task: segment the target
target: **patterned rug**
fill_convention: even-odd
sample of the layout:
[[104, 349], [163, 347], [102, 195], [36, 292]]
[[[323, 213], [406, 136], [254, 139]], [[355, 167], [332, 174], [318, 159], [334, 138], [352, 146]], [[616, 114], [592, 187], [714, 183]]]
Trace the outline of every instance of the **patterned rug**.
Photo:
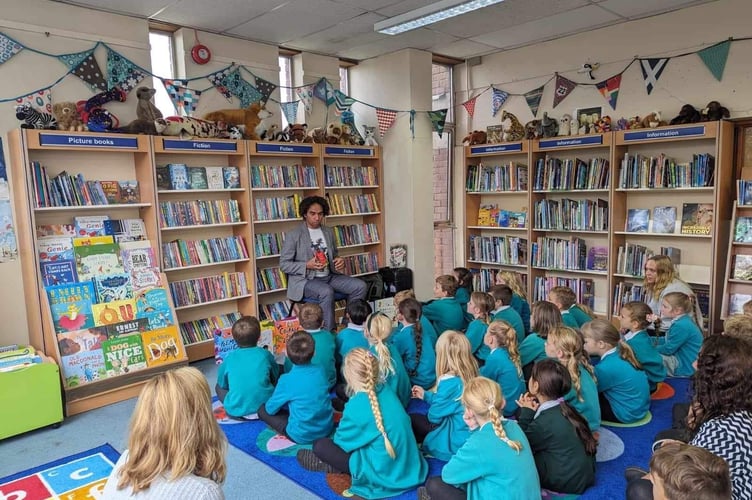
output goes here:
[[74, 455], [62, 458], [0, 479], [0, 498], [12, 500], [45, 500], [49, 499], [82, 500], [99, 499], [107, 478], [120, 455], [110, 444], [105, 444], [99, 447]]

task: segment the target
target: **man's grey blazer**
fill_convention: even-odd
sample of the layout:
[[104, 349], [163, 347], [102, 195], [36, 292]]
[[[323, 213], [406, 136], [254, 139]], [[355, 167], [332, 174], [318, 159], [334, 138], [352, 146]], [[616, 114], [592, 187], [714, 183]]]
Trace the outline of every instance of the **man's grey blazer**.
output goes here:
[[[287, 298], [293, 301], [302, 301], [304, 294], [306, 280], [314, 279], [315, 271], [306, 269], [306, 262], [314, 257], [312, 243], [308, 229], [307, 224], [304, 222], [296, 228], [286, 233], [280, 257], [280, 269], [287, 274], [288, 281]], [[332, 263], [338, 253], [332, 229], [323, 225], [320, 226], [325, 239], [330, 273], [335, 273]]]

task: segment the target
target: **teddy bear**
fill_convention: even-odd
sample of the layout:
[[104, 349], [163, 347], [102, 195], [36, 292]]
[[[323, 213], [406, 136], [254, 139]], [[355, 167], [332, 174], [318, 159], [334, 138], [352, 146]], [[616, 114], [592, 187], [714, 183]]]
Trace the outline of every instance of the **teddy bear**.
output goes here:
[[76, 103], [67, 101], [55, 103], [53, 106], [53, 114], [57, 122], [58, 130], [69, 131], [86, 131], [88, 129], [81, 119], [77, 109]]
[[356, 137], [350, 124], [346, 123], [342, 123], [341, 128], [342, 132], [339, 140], [339, 144], [344, 145], [359, 145], [357, 137]]
[[702, 111], [703, 121], [716, 121], [721, 119], [730, 117], [730, 113], [728, 109], [720, 104], [718, 101], [710, 101], [707, 105]]
[[245, 138], [253, 140], [258, 140], [259, 138], [256, 132], [256, 128], [262, 120], [271, 115], [259, 101], [243, 109], [227, 109], [210, 112], [205, 115], [203, 119], [208, 121], [225, 123], [229, 127], [235, 125], [245, 125]]
[[306, 142], [311, 142], [325, 144], [338, 144], [342, 135], [342, 128], [341, 124], [330, 122], [325, 128], [321, 127], [316, 127], [309, 131], [307, 135], [309, 140]]
[[558, 136], [569, 136], [571, 132], [572, 118], [571, 114], [564, 114], [559, 121], [559, 127]]
[[136, 110], [138, 119], [147, 121], [152, 123], [159, 118], [163, 118], [163, 114], [151, 101], [152, 97], [156, 94], [156, 90], [148, 87], [143, 86], [138, 88], [136, 93], [138, 101]]
[[598, 120], [595, 124], [594, 127], [596, 133], [605, 133], [611, 131], [611, 120], [610, 116], [606, 115]]
[[377, 127], [373, 126], [363, 125], [364, 133], [364, 145], [369, 146], [378, 146], [378, 143], [375, 138]]
[[487, 140], [487, 134], [485, 131], [475, 130], [467, 135], [462, 141], [462, 145], [466, 143], [470, 146], [481, 144], [486, 144]]
[[702, 117], [699, 111], [698, 111], [690, 104], [686, 104], [681, 107], [680, 113], [669, 122], [670, 125], [685, 124], [696, 123], [702, 120]]
[[641, 128], [656, 128], [660, 126], [664, 126], [668, 124], [661, 119], [661, 115], [659, 111], [655, 111], [648, 114], [642, 118], [641, 123]]
[[308, 127], [306, 123], [294, 123], [296, 124], [291, 124], [286, 127], [285, 140], [291, 142], [312, 142], [310, 141], [305, 141], [308, 137]]

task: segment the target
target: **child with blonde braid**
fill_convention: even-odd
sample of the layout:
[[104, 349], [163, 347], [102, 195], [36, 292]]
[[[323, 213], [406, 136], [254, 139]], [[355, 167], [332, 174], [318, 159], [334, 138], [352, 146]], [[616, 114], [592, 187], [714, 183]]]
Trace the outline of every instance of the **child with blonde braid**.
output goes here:
[[486, 359], [490, 353], [490, 349], [484, 344], [484, 338], [487, 328], [491, 321], [491, 312], [494, 307], [494, 300], [492, 296], [483, 292], [472, 292], [467, 308], [474, 318], [470, 323], [466, 331], [466, 335], [470, 343], [473, 355], [479, 360], [481, 365]]
[[430, 406], [427, 414], [410, 414], [413, 431], [417, 441], [422, 443], [423, 452], [442, 460], [449, 460], [465, 442], [471, 433], [463, 419], [463, 410], [460, 400], [465, 384], [470, 380], [478, 376], [477, 364], [470, 351], [470, 343], [460, 331], [446, 331], [438, 340], [435, 372], [438, 377], [438, 382], [435, 392], [431, 392], [418, 385], [413, 386], [412, 391], [413, 398], [424, 399]]
[[585, 418], [591, 431], [595, 431], [601, 426], [601, 413], [594, 369], [590, 363], [588, 354], [584, 351], [584, 340], [581, 334], [574, 329], [563, 325], [553, 329], [549, 334], [545, 345], [546, 353], [550, 358], [557, 359], [569, 372], [571, 383], [571, 388], [564, 398], [566, 402]]
[[411, 386], [409, 377], [396, 346], [388, 342], [392, 332], [392, 324], [390, 318], [380, 312], [375, 312], [368, 317], [365, 324], [364, 334], [370, 345], [369, 350], [374, 353], [379, 361], [379, 379], [391, 388], [406, 408], [411, 397]]
[[427, 389], [433, 386], [436, 380], [435, 366], [436, 358], [434, 347], [428, 337], [423, 330], [420, 320], [421, 316], [421, 305], [416, 299], [408, 298], [399, 303], [397, 318], [402, 327], [401, 329], [392, 333], [389, 342], [396, 347], [410, 378], [410, 383]]
[[660, 305], [661, 320], [670, 319], [671, 323], [666, 333], [664, 342], [658, 345], [657, 350], [661, 355], [668, 376], [690, 376], [694, 374], [693, 364], [697, 359], [703, 340], [702, 332], [693, 319], [691, 314], [695, 309], [693, 298], [681, 292], [671, 292], [664, 295]]
[[583, 326], [582, 331], [585, 341], [584, 347], [589, 354], [600, 356], [600, 362], [594, 367], [598, 386], [601, 415], [604, 420], [622, 423], [633, 423], [642, 419], [647, 415], [650, 405], [650, 394], [647, 376], [640, 366], [631, 348], [622, 340], [618, 330], [608, 321], [601, 319], [595, 319]]
[[532, 453], [527, 439], [517, 423], [502, 417], [501, 409], [506, 405], [498, 383], [484, 377], [478, 377], [467, 382], [461, 401], [465, 409], [464, 418], [472, 432], [465, 444], [449, 461], [443, 468], [441, 476], [432, 477], [427, 481], [425, 490], [419, 489], [419, 498], [442, 499], [482, 499], [502, 498], [520, 500], [540, 500], [541, 495], [539, 479]]
[[350, 396], [343, 412], [341, 420], [333, 438], [323, 438], [316, 441], [312, 450], [298, 450], [297, 459], [303, 467], [309, 470], [325, 472], [339, 472], [352, 475], [352, 485], [342, 496], [349, 497], [356, 495], [367, 499], [397, 496], [415, 488], [424, 482], [428, 473], [428, 464], [421, 454], [410, 429], [410, 419], [393, 391], [379, 383], [379, 361], [373, 354], [363, 348], [355, 348], [349, 352], [344, 361], [343, 372]]
[[548, 335], [555, 327], [562, 325], [561, 314], [557, 306], [550, 302], [544, 301], [538, 301], [533, 304], [531, 316], [531, 325], [533, 332], [525, 338], [523, 342], [519, 345], [521, 360], [526, 379], [529, 378], [531, 363], [546, 358], [545, 347], [545, 342]]
[[507, 417], [514, 415], [518, 408], [517, 400], [524, 391], [525, 387], [521, 362], [517, 344], [517, 337], [514, 328], [509, 324], [503, 321], [495, 320], [488, 327], [484, 340], [485, 344], [491, 350], [486, 363], [480, 370], [481, 375], [497, 382], [501, 387], [506, 403], [502, 413]]
[[[435, 347], [437, 341], [438, 335], [431, 321], [423, 315], [421, 310], [420, 322], [423, 332], [427, 335], [431, 342], [431, 345]], [[398, 309], [401, 302], [408, 298], [417, 299], [413, 289], [401, 290], [395, 294], [393, 299], [394, 307]], [[398, 323], [395, 329], [395, 332], [400, 330], [402, 327], [401, 323]]]
[[531, 331], [531, 309], [520, 274], [512, 271], [499, 271], [495, 277], [495, 285], [507, 285], [513, 290], [513, 296], [510, 305], [521, 316], [527, 336]]
[[620, 325], [624, 334], [624, 340], [632, 349], [638, 361], [647, 375], [651, 393], [657, 389], [657, 385], [666, 378], [666, 370], [661, 356], [654, 346], [647, 332], [647, 328], [650, 323], [647, 317], [652, 315], [652, 311], [648, 305], [639, 301], [633, 301], [625, 304], [620, 311]]

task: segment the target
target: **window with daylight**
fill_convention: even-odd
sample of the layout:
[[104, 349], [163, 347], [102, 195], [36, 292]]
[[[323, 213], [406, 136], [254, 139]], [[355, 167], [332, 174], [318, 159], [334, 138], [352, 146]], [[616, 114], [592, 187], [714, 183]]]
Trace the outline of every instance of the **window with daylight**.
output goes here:
[[175, 78], [173, 53], [173, 40], [172, 33], [163, 31], [150, 31], [149, 35], [150, 49], [150, 54], [152, 73], [157, 76], [152, 77], [152, 84], [156, 92], [154, 99], [155, 104], [165, 117], [178, 114], [160, 78], [169, 79]]
[[339, 75], [340, 79], [339, 84], [339, 89], [343, 94], [349, 95], [349, 68], [344, 66], [339, 66]]
[[[280, 73], [279, 71], [280, 99], [281, 102], [293, 102], [296, 98], [296, 97], [292, 88], [292, 58], [288, 56], [279, 56], [279, 63]], [[283, 130], [288, 124], [288, 122], [283, 112], [281, 115], [281, 122]]]
[[450, 274], [454, 266], [454, 236], [452, 206], [452, 159], [453, 131], [454, 127], [452, 69], [450, 65], [433, 64], [432, 73], [432, 110], [448, 109], [445, 127], [441, 137], [434, 131], [433, 136], [433, 209], [434, 231], [434, 275]]

